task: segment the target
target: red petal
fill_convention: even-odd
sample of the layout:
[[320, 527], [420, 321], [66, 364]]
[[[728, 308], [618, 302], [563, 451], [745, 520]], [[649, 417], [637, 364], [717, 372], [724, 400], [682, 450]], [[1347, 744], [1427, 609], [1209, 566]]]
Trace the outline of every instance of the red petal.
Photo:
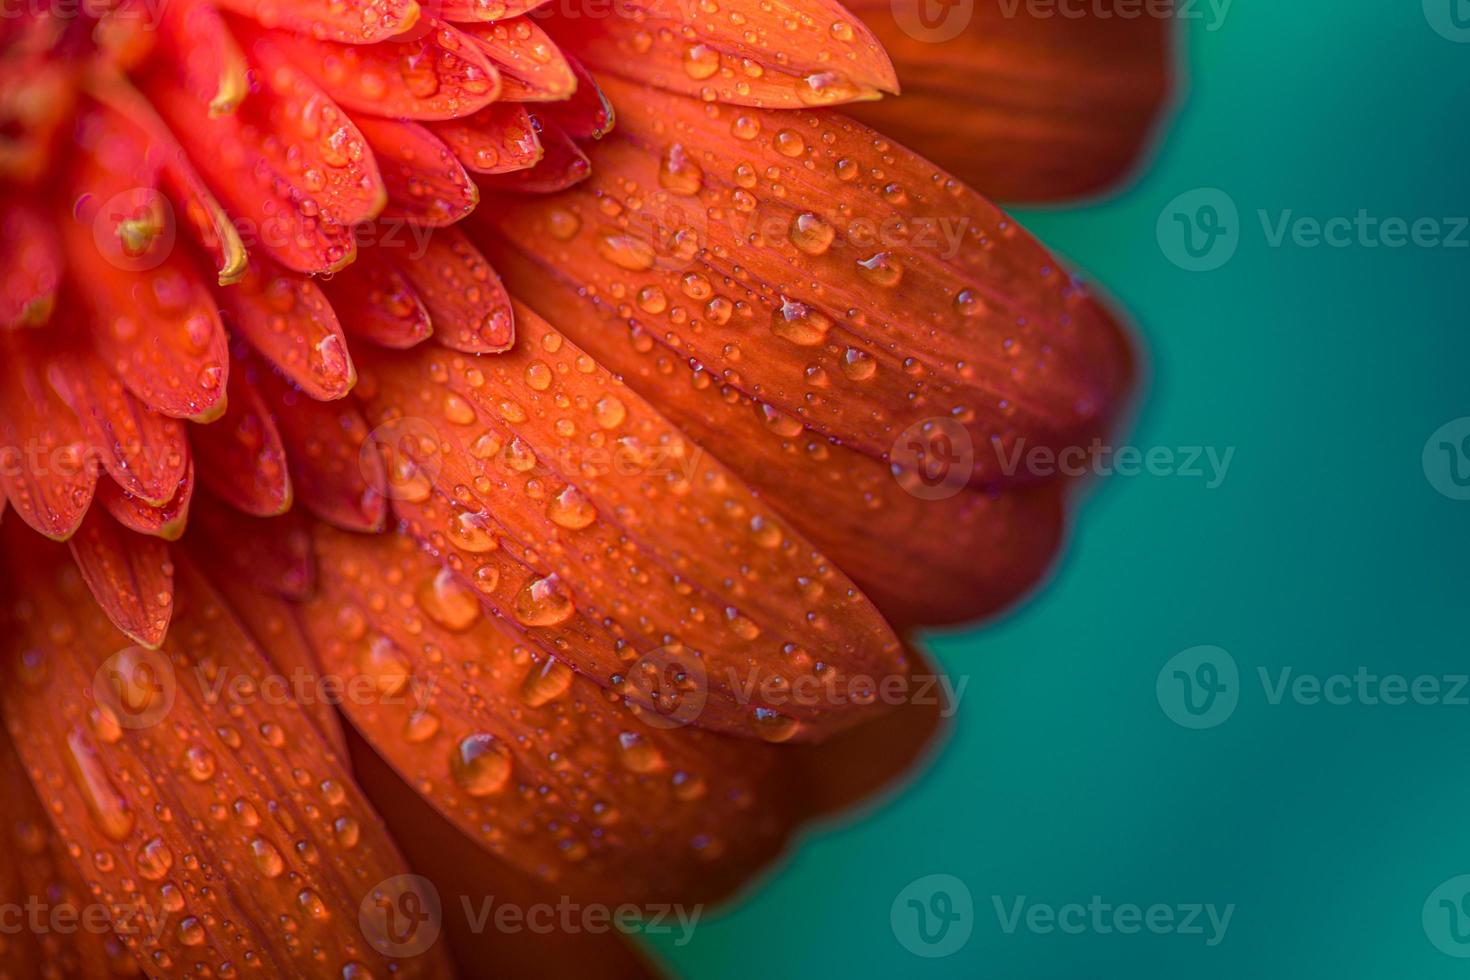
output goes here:
[[462, 30], [475, 39], [500, 71], [502, 83], [501, 99], [508, 101], [557, 101], [569, 98], [578, 86], [576, 76], [555, 42], [527, 16], [485, 24], [463, 25]]
[[[194, 963], [255, 965], [269, 976], [371, 973], [380, 976], [444, 976], [448, 968], [435, 949], [416, 957], [389, 959], [404, 950], [379, 936], [376, 949], [360, 929], [359, 909], [386, 879], [407, 871], [390, 839], [355, 786], [346, 764], [290, 699], [271, 698], [270, 667], [250, 637], [187, 561], [178, 563], [176, 625], [160, 654], [141, 652], [111, 628], [63, 557], [37, 548], [6, 612], [0, 698], [8, 731], [61, 837], [138, 959], [166, 972], [191, 971]], [[247, 928], [245, 924], [276, 923], [289, 909], [293, 928]]]
[[92, 499], [98, 468], [87, 452], [88, 440], [73, 414], [42, 379], [39, 371], [51, 353], [24, 334], [0, 332], [0, 484], [19, 516], [39, 533], [61, 541], [71, 536], [80, 525]]
[[360, 691], [369, 679], [374, 697], [346, 699], [343, 711], [374, 748], [445, 816], [491, 852], [569, 893], [613, 902], [661, 899], [700, 900], [718, 894], [772, 855], [786, 833], [780, 799], [767, 779], [778, 752], [762, 743], [646, 724], [590, 681], [540, 652], [529, 653], [513, 629], [480, 614], [476, 596], [402, 534], [360, 537], [321, 529], [315, 537], [323, 562], [322, 593], [304, 608], [303, 621], [328, 672]]
[[571, 137], [578, 140], [599, 139], [615, 128], [615, 113], [613, 107], [590, 72], [577, 59], [566, 57], [577, 81], [576, 91], [567, 101], [538, 106], [538, 114], [541, 118], [555, 123]]
[[100, 480], [97, 490], [97, 499], [120, 524], [141, 534], [156, 536], [165, 540], [176, 540], [182, 535], [186, 525], [194, 488], [194, 465], [191, 457], [188, 461], [183, 479], [173, 499], [162, 507], [154, 507], [143, 500], [125, 492], [109, 479]]
[[315, 399], [332, 400], [344, 397], [356, 382], [356, 374], [338, 318], [317, 284], [308, 278], [278, 268], [267, 260], [253, 259], [242, 281], [219, 292], [223, 308], [229, 313], [231, 329], [250, 343], [255, 350]]
[[858, 0], [849, 6], [871, 26], [895, 62], [905, 96], [855, 108], [856, 117], [899, 141], [917, 148], [986, 194], [1002, 200], [1048, 201], [1097, 191], [1121, 179], [1146, 146], [1155, 122], [1168, 101], [1173, 17], [1122, 17], [1083, 3], [1068, 17], [1007, 16], [1004, 5], [983, 3], [964, 8], [948, 7], [943, 29], [951, 12], [964, 29], [956, 35], [902, 22], [902, 11], [919, 11], [917, 4], [901, 8], [886, 0]]
[[820, 106], [879, 98], [881, 93], [899, 91], [892, 65], [875, 37], [835, 0], [806, 0], [798, 7], [787, 3], [747, 4], [736, 10], [715, 5], [692, 5], [684, 0], [623, 0], [614, 15], [595, 19], [577, 11], [547, 18], [547, 26], [559, 43], [594, 69], [710, 101], [766, 107]]
[[496, 174], [525, 169], [533, 166], [541, 159], [542, 149], [535, 127], [525, 107], [515, 103], [497, 103], [461, 119], [430, 123], [429, 128], [449, 146], [468, 170], [481, 174]]
[[255, 368], [241, 364], [230, 378], [228, 410], [216, 423], [194, 428], [191, 434], [194, 455], [202, 485], [246, 514], [261, 517], [275, 516], [289, 509], [293, 500], [284, 446], [266, 404], [247, 375]]
[[353, 401], [321, 402], [309, 397], [279, 379], [262, 372], [258, 387], [270, 406], [287, 451], [294, 486], [301, 502], [317, 517], [345, 530], [376, 532], [383, 529], [386, 517], [386, 479], [380, 455], [372, 447], [364, 451], [369, 435], [368, 426]]
[[339, 0], [292, 0], [288, 4], [275, 0], [216, 0], [219, 6], [234, 11], [268, 27], [280, 26], [312, 36], [352, 44], [368, 44], [389, 39], [415, 26], [421, 15], [420, 5], [414, 0], [377, 0], [371, 3], [344, 3]]
[[423, 258], [408, 261], [394, 260], [397, 267], [413, 286], [429, 312], [436, 340], [442, 345], [468, 353], [493, 353], [506, 350], [514, 342], [514, 320], [509, 301], [498, 276], [477, 248], [455, 227], [434, 232]]
[[72, 344], [50, 362], [47, 375], [54, 390], [78, 418], [93, 451], [97, 453], [107, 471], [123, 490], [151, 504], [162, 505], [174, 498], [188, 466], [188, 442], [183, 422], [155, 413], [132, 396], [85, 344]]
[[247, 94], [249, 85], [249, 65], [215, 6], [203, 0], [171, 0], [162, 7], [159, 34], [161, 42], [159, 55], [169, 61], [182, 76], [186, 86], [200, 103], [207, 107], [211, 115], [232, 113]]
[[458, 23], [483, 21], [491, 22], [521, 15], [543, 6], [549, 0], [434, 0], [436, 11], [443, 19]]
[[173, 569], [167, 544], [159, 538], [141, 535], [122, 527], [101, 508], [93, 508], [78, 531], [69, 541], [71, 552], [92, 594], [113, 624], [135, 641], [151, 649], [158, 647], [166, 635], [173, 608]]
[[555, 123], [538, 115], [532, 115], [532, 119], [544, 154], [533, 168], [483, 177], [478, 181], [483, 188], [511, 193], [550, 194], [567, 189], [586, 179], [591, 169], [589, 159], [576, 142]]
[[407, 278], [385, 258], [385, 248], [379, 246], [362, 250], [356, 262], [321, 285], [345, 332], [353, 336], [388, 348], [406, 349], [424, 341], [433, 333], [428, 312]]
[[592, 178], [554, 201], [498, 202], [483, 215], [549, 276], [569, 277], [604, 318], [594, 330], [622, 329], [647, 361], [696, 362], [738, 392], [876, 459], [885, 459], [911, 426], [953, 417], [973, 445], [971, 482], [978, 485], [1035, 482], [1003, 463], [1022, 448], [1084, 446], [1108, 430], [1132, 382], [1132, 358], [1122, 331], [1079, 283], [1001, 211], [921, 160], [841, 117], [713, 106], [616, 83], [609, 86], [622, 114], [620, 129], [596, 145]]
[[437, 227], [453, 224], [472, 212], [479, 200], [478, 190], [454, 154], [424, 126], [414, 122], [379, 119], [364, 116], [358, 119], [358, 124], [377, 158], [390, 198], [384, 217], [402, 217], [417, 223]]
[[196, 504], [189, 542], [195, 553], [208, 563], [215, 577], [241, 583], [251, 589], [293, 601], [305, 600], [315, 589], [316, 571], [312, 552], [308, 519], [295, 511], [268, 518], [246, 516], [209, 494], [203, 494]]
[[271, 37], [301, 67], [312, 74], [335, 100], [349, 109], [380, 116], [422, 120], [459, 118], [477, 111], [499, 98], [501, 84], [498, 72], [478, 46], [460, 30], [440, 22], [412, 39], [365, 47], [314, 41], [300, 36], [278, 34]]
[[771, 677], [776, 686], [805, 685], [814, 670], [832, 678], [902, 674], [906, 668], [896, 638], [852, 584], [715, 459], [693, 448], [686, 436], [538, 317], [518, 306], [521, 335], [515, 348], [487, 362], [424, 348], [407, 354], [375, 355], [365, 371], [363, 400], [389, 459], [395, 511], [415, 534], [442, 551], [454, 545], [465, 578], [504, 619], [522, 624], [530, 641], [606, 683], [629, 672], [627, 660], [676, 642], [704, 657], [710, 686], [697, 725], [780, 738], [815, 738], [859, 721], [868, 713], [861, 704], [791, 703], [766, 691], [743, 691], [742, 679]]
[[40, 325], [49, 320], [55, 305], [56, 292], [62, 273], [61, 247], [51, 220], [29, 202], [9, 197], [0, 201], [0, 328]]

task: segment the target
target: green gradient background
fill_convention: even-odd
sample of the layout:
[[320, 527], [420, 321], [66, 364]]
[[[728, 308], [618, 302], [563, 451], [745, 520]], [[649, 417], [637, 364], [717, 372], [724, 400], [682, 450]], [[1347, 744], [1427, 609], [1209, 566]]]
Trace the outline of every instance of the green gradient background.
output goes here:
[[[1420, 468], [1423, 443], [1442, 422], [1470, 414], [1470, 333], [1464, 297], [1470, 250], [1268, 248], [1254, 212], [1290, 208], [1300, 215], [1452, 216], [1470, 213], [1466, 163], [1470, 44], [1452, 44], [1429, 29], [1419, 3], [1237, 0], [1220, 30], [1187, 29], [1182, 105], [1146, 174], [1122, 195], [1096, 206], [1020, 214], [1024, 223], [1109, 290], [1135, 318], [1152, 362], [1152, 379], [1130, 442], [1141, 447], [1205, 444], [1238, 448], [1226, 482], [1216, 491], [1182, 478], [1111, 479], [1090, 496], [1054, 582], [1004, 622], [932, 643], [947, 671], [971, 679], [955, 728], [939, 759], [903, 794], [840, 824], [820, 829], [748, 899], [701, 924], [689, 945], [655, 944], [672, 971], [693, 978], [806, 977], [1460, 977], [1470, 965], [1436, 951], [1421, 928], [1421, 904], [1439, 882], [1470, 870], [1470, 707], [1267, 705], [1255, 671], [1446, 673], [1467, 672], [1469, 506], [1436, 494]], [[1096, 894], [1111, 902], [1236, 904], [1224, 943], [1209, 949], [1199, 937], [1003, 933], [989, 896], [1062, 904]], [[1243, 238], [1235, 259], [1215, 273], [1187, 274], [1164, 259], [1154, 233], [1160, 210], [1179, 193], [1204, 185], [1225, 189], [1241, 207]], [[1200, 643], [1231, 651], [1244, 677], [1241, 705], [1223, 726], [1200, 732], [1175, 726], [1158, 707], [1154, 679], [1169, 656]], [[977, 918], [969, 945], [946, 959], [918, 959], [894, 939], [889, 904], [908, 881], [934, 872], [959, 876], [973, 893]]]

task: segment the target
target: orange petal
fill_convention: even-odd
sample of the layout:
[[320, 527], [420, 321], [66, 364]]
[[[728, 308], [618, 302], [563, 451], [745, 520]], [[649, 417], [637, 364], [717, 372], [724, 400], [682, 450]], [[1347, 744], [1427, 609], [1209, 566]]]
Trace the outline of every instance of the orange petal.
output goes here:
[[406, 349], [424, 341], [433, 333], [428, 312], [407, 278], [385, 258], [385, 250], [380, 246], [362, 250], [356, 262], [321, 285], [345, 332], [355, 339], [359, 338], [388, 348]]
[[199, 102], [207, 107], [211, 115], [231, 114], [246, 96], [249, 86], [249, 65], [216, 7], [205, 0], [171, 0], [160, 10], [159, 35], [161, 42], [159, 57], [170, 62], [181, 75], [185, 85]]
[[481, 174], [496, 174], [529, 168], [541, 160], [542, 150], [535, 128], [525, 106], [511, 103], [497, 103], [464, 118], [428, 124], [431, 131], [448, 145], [466, 169]]
[[352, 400], [324, 402], [313, 399], [267, 372], [260, 372], [257, 386], [272, 410], [287, 453], [293, 485], [301, 502], [317, 517], [345, 530], [376, 532], [383, 529], [387, 510], [386, 479], [380, 455], [370, 448], [365, 452], [370, 429]]
[[455, 23], [490, 22], [523, 15], [543, 5], [549, 0], [435, 0], [434, 10], [444, 19]]
[[[886, 676], [906, 670], [902, 652], [888, 627], [849, 581], [732, 474], [540, 318], [518, 306], [522, 334], [515, 348], [487, 362], [431, 350], [376, 356], [365, 370], [363, 400], [370, 420], [382, 424], [378, 444], [390, 452], [390, 492], [414, 536], [457, 550], [455, 568], [503, 618], [522, 624], [529, 640], [607, 684], [629, 673], [628, 660], [677, 643], [703, 657], [708, 683], [699, 687], [698, 725], [773, 738], [816, 737], [858, 722], [870, 712], [861, 704], [791, 704], [789, 718], [773, 689], [811, 683], [811, 677]], [[624, 684], [619, 692], [651, 705], [646, 693]]]
[[306, 277], [284, 270], [263, 259], [254, 259], [239, 283], [221, 290], [219, 294], [224, 310], [229, 314], [231, 329], [251, 344], [254, 349], [312, 397], [330, 401], [345, 396], [356, 382], [356, 374], [338, 318], [317, 284]]
[[69, 543], [72, 555], [93, 596], [114, 625], [135, 641], [151, 649], [158, 647], [166, 634], [172, 611], [173, 589], [173, 569], [167, 544], [159, 538], [139, 534], [124, 528], [101, 508], [93, 508]]
[[327, 671], [355, 690], [372, 683], [373, 698], [348, 698], [342, 707], [353, 724], [386, 760], [446, 817], [492, 853], [568, 892], [614, 902], [659, 898], [702, 899], [724, 890], [773, 853], [785, 835], [779, 798], [766, 782], [777, 752], [765, 744], [645, 723], [589, 680], [540, 651], [530, 652], [513, 629], [481, 613], [475, 594], [405, 535], [354, 536], [321, 527], [315, 536], [323, 567], [320, 594], [303, 608], [303, 622]]
[[174, 498], [188, 466], [188, 444], [184, 423], [155, 413], [132, 396], [84, 343], [69, 344], [48, 366], [48, 377], [54, 390], [76, 415], [90, 444], [107, 471], [123, 490], [153, 505], [163, 505]]
[[[540, 906], [553, 907], [562, 899], [558, 888], [537, 880], [485, 852], [420, 797], [361, 737], [349, 732], [349, 745], [357, 780], [405, 852], [414, 870], [433, 881], [446, 907], [463, 908], [466, 901], [477, 916], [488, 894], [497, 896], [497, 901], [524, 909]], [[660, 975], [632, 943], [615, 931], [593, 932], [573, 924], [549, 923], [549, 933], [476, 928], [470, 915], [446, 915], [445, 936], [456, 961], [461, 964], [492, 963], [501, 975], [515, 977], [576, 977], [580, 980], [654, 980]]]
[[530, 116], [543, 152], [535, 167], [481, 177], [478, 182], [487, 191], [496, 190], [511, 193], [550, 194], [565, 190], [586, 179], [592, 168], [587, 156], [572, 138], [555, 123], [538, 114]]
[[1018, 448], [1084, 446], [1108, 430], [1132, 381], [1132, 360], [1124, 334], [1081, 284], [1002, 212], [935, 168], [858, 125], [836, 116], [724, 107], [614, 84], [608, 85], [621, 114], [619, 130], [596, 145], [592, 178], [553, 201], [497, 202], [483, 216], [547, 275], [572, 278], [603, 319], [594, 329], [622, 331], [648, 361], [695, 362], [741, 394], [876, 459], [885, 459], [912, 425], [953, 417], [974, 446], [972, 484], [1000, 485], [1034, 480], [1006, 465]]
[[[17, 911], [28, 907], [28, 903], [43, 902], [54, 911], [73, 910], [81, 916], [89, 915], [91, 897], [85, 882], [47, 816], [8, 737], [0, 736], [0, 826], [6, 831], [0, 841], [7, 859], [0, 863], [0, 906]], [[45, 916], [29, 921], [23, 913], [13, 915], [0, 948], [6, 977], [135, 977], [142, 974], [138, 964], [110, 929], [101, 932], [87, 928], [53, 928]]]
[[575, 92], [568, 100], [538, 107], [538, 117], [555, 123], [570, 136], [577, 140], [600, 139], [615, 127], [615, 113], [613, 107], [590, 72], [577, 59], [566, 57], [578, 84]]
[[528, 17], [517, 17], [484, 24], [463, 25], [461, 29], [475, 40], [500, 71], [502, 83], [501, 100], [520, 102], [558, 101], [569, 98], [577, 88], [577, 78], [557, 44]]
[[88, 440], [73, 414], [41, 377], [42, 366], [54, 353], [25, 334], [0, 332], [0, 485], [19, 516], [39, 533], [60, 541], [70, 537], [80, 525], [92, 499], [96, 483], [97, 467], [87, 452]]
[[469, 353], [495, 353], [508, 349], [514, 341], [514, 320], [509, 301], [499, 277], [480, 252], [458, 228], [447, 228], [434, 232], [421, 259], [395, 260], [395, 265], [413, 286], [429, 313], [435, 338], [441, 345]]
[[55, 305], [56, 292], [62, 273], [61, 247], [52, 222], [31, 203], [11, 197], [0, 200], [0, 328], [41, 325], [49, 320]]
[[406, 219], [424, 225], [440, 227], [455, 223], [472, 212], [479, 200], [478, 190], [455, 155], [423, 125], [410, 121], [396, 121], [362, 116], [357, 122], [378, 161], [389, 196], [385, 217]]
[[692, 5], [682, 0], [628, 0], [619, 4], [616, 15], [596, 19], [574, 11], [545, 19], [557, 42], [594, 69], [709, 101], [776, 108], [826, 105], [879, 98], [882, 93], [899, 91], [892, 65], [875, 37], [835, 0], [805, 0], [800, 4], [776, 2], [738, 6]]
[[369, 44], [386, 40], [415, 26], [421, 15], [420, 5], [414, 0], [376, 0], [372, 3], [343, 3], [338, 0], [292, 0], [289, 4], [275, 0], [216, 0], [219, 6], [238, 13], [268, 27], [279, 26], [318, 38], [323, 38], [350, 44]]
[[138, 533], [158, 537], [168, 541], [176, 540], [182, 535], [186, 525], [194, 488], [194, 465], [191, 457], [187, 462], [184, 475], [173, 499], [161, 507], [157, 507], [123, 490], [110, 479], [100, 480], [97, 487], [97, 499], [120, 524]]
[[207, 561], [216, 578], [239, 582], [252, 589], [292, 601], [305, 600], [315, 589], [316, 571], [311, 545], [309, 520], [296, 511], [269, 518], [247, 516], [209, 494], [202, 494], [194, 509], [194, 520], [189, 539], [195, 553]]
[[308, 273], [334, 272], [352, 261], [356, 250], [350, 226], [377, 216], [386, 202], [386, 193], [370, 151], [350, 118], [267, 39], [257, 39], [250, 47], [261, 83], [233, 114], [212, 117], [190, 92], [159, 74], [148, 87], [149, 97], [235, 218], [247, 245], [258, 254], [263, 252], [291, 270]]
[[[352, 779], [345, 760], [329, 747], [296, 704], [269, 696], [271, 669], [246, 631], [186, 560], [178, 567], [176, 624], [160, 654], [144, 653], [112, 629], [64, 558], [39, 547], [25, 557], [26, 573], [6, 609], [6, 650], [0, 693], [7, 729], [65, 845], [75, 854], [96, 902], [117, 907], [111, 919], [137, 958], [167, 972], [200, 962], [254, 964], [271, 975], [367, 972], [380, 976], [442, 976], [447, 967], [435, 949], [414, 958], [388, 959], [403, 949], [377, 935], [378, 947], [359, 928], [359, 909], [385, 880], [407, 869]], [[292, 929], [242, 929], [239, 924], [273, 922], [292, 909]]]
[[1094, 192], [1118, 181], [1136, 161], [1169, 98], [1172, 17], [1118, 18], [1084, 4], [1068, 17], [1007, 16], [1003, 4], [954, 5], [938, 25], [906, 24], [894, 13], [921, 9], [916, 3], [901, 9], [886, 0], [856, 0], [848, 5], [873, 29], [895, 62], [905, 96], [855, 108], [856, 117], [889, 136], [918, 149], [986, 194], [1007, 201], [1048, 201]]
[[195, 427], [191, 432], [193, 452], [201, 484], [245, 514], [261, 517], [275, 516], [289, 509], [292, 502], [292, 486], [289, 478], [284, 445], [266, 404], [247, 375], [255, 366], [238, 365], [242, 369], [231, 373], [227, 412], [211, 425]]
[[470, 115], [499, 98], [501, 84], [499, 74], [478, 45], [461, 31], [445, 23], [432, 23], [408, 40], [363, 47], [319, 41], [296, 35], [273, 34], [272, 39], [340, 104], [353, 110], [385, 117], [402, 117], [419, 120], [450, 119]]

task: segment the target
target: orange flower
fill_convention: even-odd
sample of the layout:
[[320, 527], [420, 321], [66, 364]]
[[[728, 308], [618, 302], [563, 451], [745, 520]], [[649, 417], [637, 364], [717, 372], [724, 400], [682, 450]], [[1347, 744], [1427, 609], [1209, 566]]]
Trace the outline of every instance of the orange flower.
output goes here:
[[[928, 670], [898, 630], [981, 618], [1014, 600], [1043, 574], [1060, 540], [1068, 486], [1016, 460], [1087, 444], [1114, 425], [1134, 376], [1129, 341], [1106, 310], [1002, 212], [947, 173], [828, 107], [897, 91], [894, 69], [872, 32], [832, 0], [787, 5], [637, 0], [543, 8], [534, 0], [169, 0], [70, 5], [0, 23], [0, 487], [15, 517], [0, 527], [6, 645], [0, 660], [0, 812], [16, 858], [0, 869], [0, 903], [100, 909], [98, 929], [33, 928], [0, 940], [5, 967], [25, 977], [45, 963], [71, 974], [435, 976], [489, 962], [517, 974], [644, 972], [642, 960], [605, 934], [473, 928], [456, 899], [495, 894], [516, 905], [694, 903], [723, 897], [780, 851], [798, 823], [868, 795], [907, 767], [935, 732], [940, 706], [916, 678]], [[1076, 192], [1115, 175], [1162, 95], [1162, 71], [1095, 95], [1103, 120], [1073, 98], [1103, 58], [1031, 63], [1028, 38], [990, 61], [991, 87], [1019, 97], [1031, 67], [1046, 76], [1034, 111], [974, 111], [980, 141], [1012, 137], [1015, 154], [975, 158], [984, 187], [1031, 196]], [[948, 97], [938, 75], [921, 84], [920, 117]], [[1080, 158], [1052, 171], [1032, 162], [1071, 147]], [[1151, 26], [1128, 42], [1162, 51]], [[932, 119], [894, 117], [917, 136]], [[898, 75], [924, 70], [912, 49]]]

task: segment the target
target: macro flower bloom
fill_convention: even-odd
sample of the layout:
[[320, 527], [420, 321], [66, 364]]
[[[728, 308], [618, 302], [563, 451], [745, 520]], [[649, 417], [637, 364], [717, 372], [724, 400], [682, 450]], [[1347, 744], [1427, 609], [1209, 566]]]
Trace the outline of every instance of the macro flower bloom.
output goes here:
[[[1014, 465], [1029, 448], [1058, 452], [1106, 436], [1126, 402], [1135, 370], [1127, 336], [1084, 286], [979, 192], [831, 107], [897, 92], [900, 80], [873, 31], [832, 0], [783, 4], [656, 0], [542, 6], [534, 0], [101, 1], [25, 12], [0, 23], [0, 485], [3, 489], [0, 810], [12, 860], [0, 867], [0, 904], [96, 906], [103, 927], [0, 935], [0, 975], [307, 976], [434, 976], [483, 971], [641, 973], [645, 965], [614, 938], [577, 931], [550, 939], [470, 928], [447, 908], [454, 896], [493, 893], [519, 902], [694, 903], [726, 896], [779, 851], [800, 822], [851, 804], [905, 768], [935, 731], [936, 705], [917, 696], [924, 661], [903, 638], [911, 627], [974, 621], [1011, 603], [1043, 574], [1061, 539], [1069, 483]], [[1069, 59], [1044, 87], [1026, 132], [1027, 63], [1018, 43], [992, 81], [1014, 100], [986, 123], [1032, 150], [969, 161], [980, 184], [1030, 197], [1074, 193], [1116, 176], [1162, 97], [1162, 77], [1094, 93], [1104, 119], [1066, 97], [1106, 55]], [[981, 112], [928, 78], [920, 113]], [[1050, 171], [1045, 152], [1072, 147], [1083, 155]], [[1161, 36], [1128, 39], [1163, 61]], [[416, 939], [423, 918], [451, 942]], [[915, 137], [933, 120], [893, 118]]]

